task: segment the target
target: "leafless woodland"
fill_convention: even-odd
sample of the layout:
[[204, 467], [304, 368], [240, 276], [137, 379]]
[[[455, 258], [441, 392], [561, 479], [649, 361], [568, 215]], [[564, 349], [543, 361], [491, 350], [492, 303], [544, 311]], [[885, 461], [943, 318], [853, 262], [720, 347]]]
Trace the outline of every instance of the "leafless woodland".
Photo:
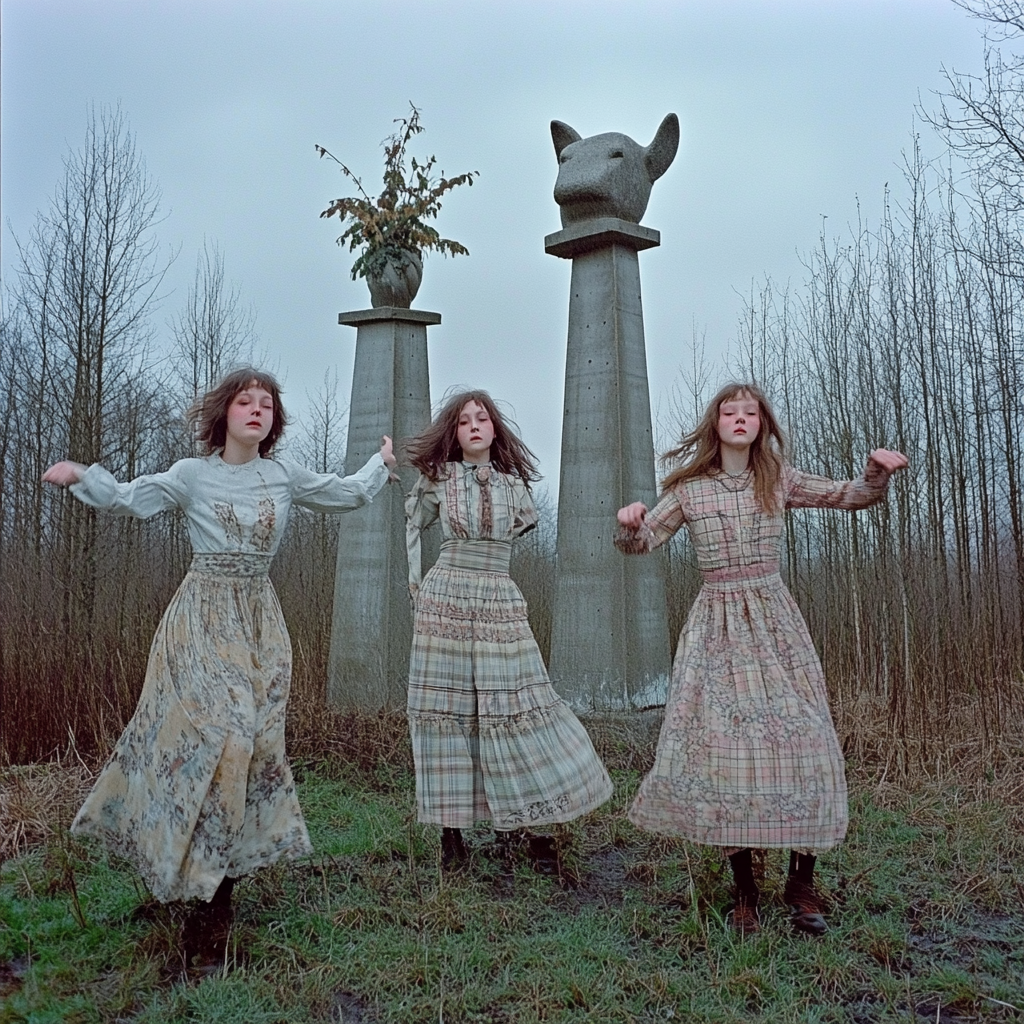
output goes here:
[[[1024, 338], [1016, 313], [1024, 307], [1021, 183], [1024, 178], [1024, 70], [1008, 52], [1024, 22], [1007, 3], [974, 8], [991, 25], [986, 75], [975, 80], [949, 72], [949, 92], [933, 110], [921, 110], [923, 136], [908, 143], [903, 179], [887, 188], [880, 222], [858, 224], [840, 240], [825, 236], [805, 258], [805, 281], [787, 290], [768, 281], [750, 292], [726, 366], [682, 344], [683, 373], [661, 433], [666, 444], [691, 423], [722, 377], [754, 379], [768, 391], [792, 441], [791, 458], [801, 468], [843, 478], [858, 474], [871, 448], [902, 449], [912, 460], [883, 505], [859, 514], [790, 513], [784, 567], [823, 658], [837, 721], [848, 754], [900, 771], [970, 762], [994, 766], [1019, 747], [1024, 711], [1024, 459]], [[226, 279], [217, 247], [204, 247], [186, 303], [166, 324], [155, 319], [162, 278], [159, 196], [120, 111], [102, 111], [90, 119], [83, 146], [68, 155], [64, 176], [28, 238], [17, 239], [19, 266], [4, 284], [0, 368], [0, 763], [42, 759], [72, 743], [84, 755], [102, 754], [134, 708], [153, 631], [190, 558], [182, 521], [171, 514], [146, 522], [105, 517], [39, 482], [44, 467], [59, 458], [102, 463], [124, 480], [193, 452], [181, 413], [188, 401], [256, 345], [252, 317]], [[323, 695], [335, 553], [335, 527], [329, 518], [296, 514], [273, 571], [295, 648], [294, 730], [316, 730]], [[292, 433], [287, 454], [321, 470], [338, 468], [343, 426], [336, 381], [326, 380], [309, 421]], [[554, 510], [549, 506], [548, 527], [522, 546], [514, 562], [544, 652], [549, 634]], [[676, 634], [698, 584], [688, 548], [678, 541], [671, 550], [670, 627]], [[943, 158], [929, 163], [921, 154], [942, 140]]]

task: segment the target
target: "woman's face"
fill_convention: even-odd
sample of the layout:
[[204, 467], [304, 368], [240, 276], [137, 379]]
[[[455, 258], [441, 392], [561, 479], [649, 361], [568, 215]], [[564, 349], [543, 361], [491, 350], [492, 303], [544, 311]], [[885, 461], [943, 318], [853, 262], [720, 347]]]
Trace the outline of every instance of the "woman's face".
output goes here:
[[748, 451], [751, 445], [758, 435], [761, 428], [761, 421], [759, 403], [756, 399], [744, 393], [740, 393], [720, 404], [717, 430], [722, 445], [737, 451]]
[[473, 399], [465, 404], [461, 411], [457, 428], [457, 440], [462, 450], [464, 462], [481, 463], [488, 462], [490, 458], [490, 450], [495, 434], [493, 423], [486, 409]]
[[236, 443], [245, 447], [258, 446], [268, 435], [274, 423], [274, 407], [273, 396], [259, 385], [253, 384], [234, 395], [227, 411], [226, 434]]

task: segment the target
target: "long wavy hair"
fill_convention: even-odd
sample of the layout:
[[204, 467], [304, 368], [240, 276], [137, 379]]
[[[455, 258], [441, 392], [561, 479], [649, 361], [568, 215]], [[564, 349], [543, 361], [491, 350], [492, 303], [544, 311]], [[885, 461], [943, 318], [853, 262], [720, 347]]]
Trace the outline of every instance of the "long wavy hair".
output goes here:
[[540, 479], [534, 454], [520, 439], [512, 422], [503, 416], [488, 393], [482, 390], [467, 390], [450, 395], [427, 429], [404, 443], [405, 455], [409, 463], [434, 482], [445, 476], [446, 463], [463, 461], [463, 452], [456, 436], [461, 412], [467, 403], [475, 402], [485, 409], [492, 422], [495, 434], [490, 450], [490, 463], [496, 470], [505, 474], [519, 477], [527, 484]]
[[756, 400], [759, 407], [760, 429], [749, 450], [749, 466], [753, 469], [755, 497], [762, 510], [771, 513], [779, 512], [778, 489], [786, 448], [785, 437], [765, 395], [755, 384], [732, 382], [723, 387], [714, 397], [694, 430], [682, 438], [679, 446], [662, 455], [663, 464], [683, 463], [669, 473], [662, 482], [663, 493], [689, 480], [722, 472], [721, 445], [718, 429], [720, 407], [725, 402], [746, 397]]
[[259, 444], [260, 457], [267, 457], [281, 436], [288, 422], [281, 400], [281, 388], [275, 377], [268, 372], [250, 367], [244, 367], [227, 374], [217, 386], [195, 401], [186, 412], [186, 419], [193, 431], [196, 440], [204, 446], [208, 454], [221, 450], [225, 445], [227, 429], [227, 411], [233, 400], [240, 392], [254, 386], [262, 388], [271, 395], [273, 402], [273, 423], [269, 433]]

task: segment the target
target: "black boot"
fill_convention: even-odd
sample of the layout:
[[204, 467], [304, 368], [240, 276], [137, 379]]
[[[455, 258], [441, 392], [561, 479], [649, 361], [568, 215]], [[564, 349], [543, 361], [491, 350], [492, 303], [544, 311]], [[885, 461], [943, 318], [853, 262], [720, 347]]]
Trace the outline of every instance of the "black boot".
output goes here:
[[760, 931], [760, 921], [758, 907], [760, 892], [753, 875], [752, 850], [747, 848], [729, 856], [734, 877], [735, 887], [735, 898], [733, 906], [726, 917], [733, 931], [742, 936], [754, 934]]
[[812, 855], [791, 851], [787, 882], [784, 894], [784, 901], [790, 909], [790, 919], [794, 929], [810, 935], [819, 936], [824, 935], [828, 929], [824, 916], [824, 906], [815, 889], [813, 874], [816, 858]]
[[552, 876], [560, 874], [557, 844], [553, 837], [544, 835], [531, 835], [527, 839], [527, 851], [533, 870], [540, 874]]
[[455, 870], [461, 868], [467, 864], [469, 859], [469, 850], [465, 843], [461, 830], [457, 828], [443, 827], [441, 838], [441, 867], [446, 870]]
[[194, 958], [200, 970], [215, 968], [223, 964], [233, 922], [233, 911], [231, 899], [236, 879], [225, 877], [208, 903], [199, 903], [188, 915], [183, 923], [181, 939], [182, 954], [187, 966], [191, 966]]

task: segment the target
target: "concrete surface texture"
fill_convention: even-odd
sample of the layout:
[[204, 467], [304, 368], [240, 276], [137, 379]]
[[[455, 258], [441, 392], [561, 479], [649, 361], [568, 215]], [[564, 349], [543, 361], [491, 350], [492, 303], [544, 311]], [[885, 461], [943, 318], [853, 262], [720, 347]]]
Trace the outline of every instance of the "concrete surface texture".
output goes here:
[[[338, 553], [327, 690], [330, 705], [341, 710], [372, 710], [405, 705], [412, 623], [405, 538], [404, 499], [416, 479], [416, 470], [400, 469], [401, 483], [389, 483], [370, 506], [340, 516]], [[380, 307], [339, 314], [339, 324], [357, 327], [356, 352], [350, 407], [345, 473], [355, 472], [380, 446], [382, 435], [389, 434], [398, 442], [423, 430], [431, 421], [426, 327], [442, 322], [439, 313], [393, 307]], [[424, 571], [437, 555], [424, 536]]]
[[665, 118], [652, 145], [644, 148], [617, 132], [584, 139], [561, 122], [552, 122], [552, 136], [560, 162], [555, 194], [565, 227], [545, 239], [546, 252], [573, 260], [570, 299], [558, 517], [557, 567], [550, 672], [558, 691], [578, 709], [638, 708], [664, 703], [670, 667], [663, 554], [627, 558], [614, 548], [617, 508], [638, 499], [652, 506], [656, 499], [655, 467], [644, 335], [638, 251], [660, 244], [659, 232], [637, 225], [648, 203], [652, 184], [670, 165], [678, 145], [678, 121], [672, 113]]

